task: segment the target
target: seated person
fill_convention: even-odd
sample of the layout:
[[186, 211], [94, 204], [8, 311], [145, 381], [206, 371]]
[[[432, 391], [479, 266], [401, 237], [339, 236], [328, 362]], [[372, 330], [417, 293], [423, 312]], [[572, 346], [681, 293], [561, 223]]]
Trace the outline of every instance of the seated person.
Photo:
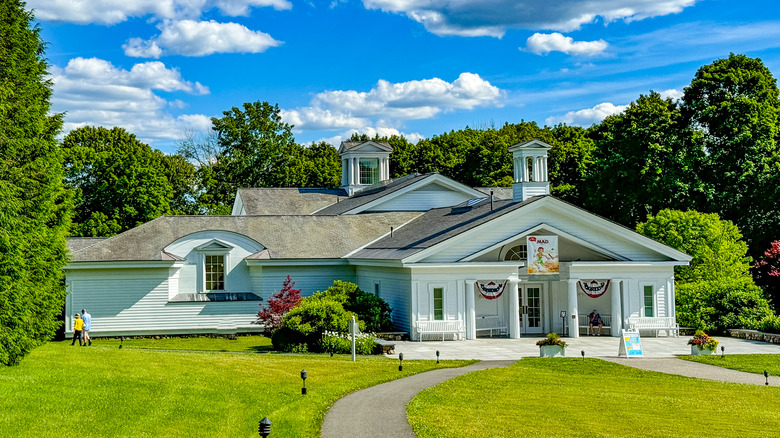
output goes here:
[[592, 336], [593, 334], [594, 326], [598, 326], [598, 330], [595, 334], [596, 336], [600, 336], [601, 330], [604, 324], [603, 320], [600, 315], [595, 308], [588, 316], [589, 324], [589, 331]]

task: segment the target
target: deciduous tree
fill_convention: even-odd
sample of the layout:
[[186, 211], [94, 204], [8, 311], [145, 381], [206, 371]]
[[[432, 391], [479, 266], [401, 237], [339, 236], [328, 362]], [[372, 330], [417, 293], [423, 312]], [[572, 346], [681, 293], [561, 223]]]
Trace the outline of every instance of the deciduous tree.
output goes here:
[[263, 307], [259, 313], [256, 323], [264, 325], [268, 331], [273, 331], [281, 326], [284, 315], [294, 307], [299, 304], [302, 298], [300, 297], [301, 289], [294, 289], [295, 284], [288, 275], [284, 282], [281, 290], [273, 294], [272, 298], [268, 299], [268, 305]]

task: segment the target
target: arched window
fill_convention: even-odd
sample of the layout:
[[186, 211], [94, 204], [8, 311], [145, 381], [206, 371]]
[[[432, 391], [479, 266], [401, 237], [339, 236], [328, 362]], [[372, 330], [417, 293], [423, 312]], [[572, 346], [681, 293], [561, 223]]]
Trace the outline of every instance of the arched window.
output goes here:
[[505, 253], [504, 257], [504, 261], [527, 260], [527, 244], [521, 244], [512, 247]]

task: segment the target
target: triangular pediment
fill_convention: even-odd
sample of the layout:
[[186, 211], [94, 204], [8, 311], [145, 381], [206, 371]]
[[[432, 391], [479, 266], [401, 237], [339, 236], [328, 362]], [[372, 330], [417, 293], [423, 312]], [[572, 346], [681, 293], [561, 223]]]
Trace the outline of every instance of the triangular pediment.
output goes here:
[[371, 141], [353, 142], [342, 142], [338, 150], [338, 154], [353, 153], [392, 153], [393, 149], [388, 143]]
[[213, 239], [205, 243], [194, 248], [199, 251], [228, 251], [233, 248], [233, 246], [217, 239]]
[[509, 152], [513, 152], [523, 150], [548, 150], [552, 148], [552, 145], [549, 144], [538, 139], [533, 139], [522, 143], [518, 143], [508, 148]]

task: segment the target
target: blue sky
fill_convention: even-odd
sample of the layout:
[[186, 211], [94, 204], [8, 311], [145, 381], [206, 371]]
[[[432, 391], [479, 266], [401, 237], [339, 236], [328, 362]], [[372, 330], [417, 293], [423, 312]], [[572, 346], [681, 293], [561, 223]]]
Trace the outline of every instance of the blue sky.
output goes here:
[[613, 113], [651, 89], [678, 98], [699, 67], [734, 52], [761, 58], [777, 77], [780, 72], [780, 15], [775, 1], [687, 0], [304, 0], [27, 0], [40, 23], [54, 82], [53, 111], [66, 112], [65, 132], [84, 125], [121, 126], [156, 148], [172, 154], [181, 138], [210, 131], [210, 118], [244, 102], [265, 101], [278, 104], [286, 121], [294, 125], [296, 140], [303, 143], [324, 140], [335, 144], [355, 133], [403, 134], [412, 141], [466, 127], [502, 126], [505, 122], [536, 121], [541, 125], [561, 123], [588, 126]]

